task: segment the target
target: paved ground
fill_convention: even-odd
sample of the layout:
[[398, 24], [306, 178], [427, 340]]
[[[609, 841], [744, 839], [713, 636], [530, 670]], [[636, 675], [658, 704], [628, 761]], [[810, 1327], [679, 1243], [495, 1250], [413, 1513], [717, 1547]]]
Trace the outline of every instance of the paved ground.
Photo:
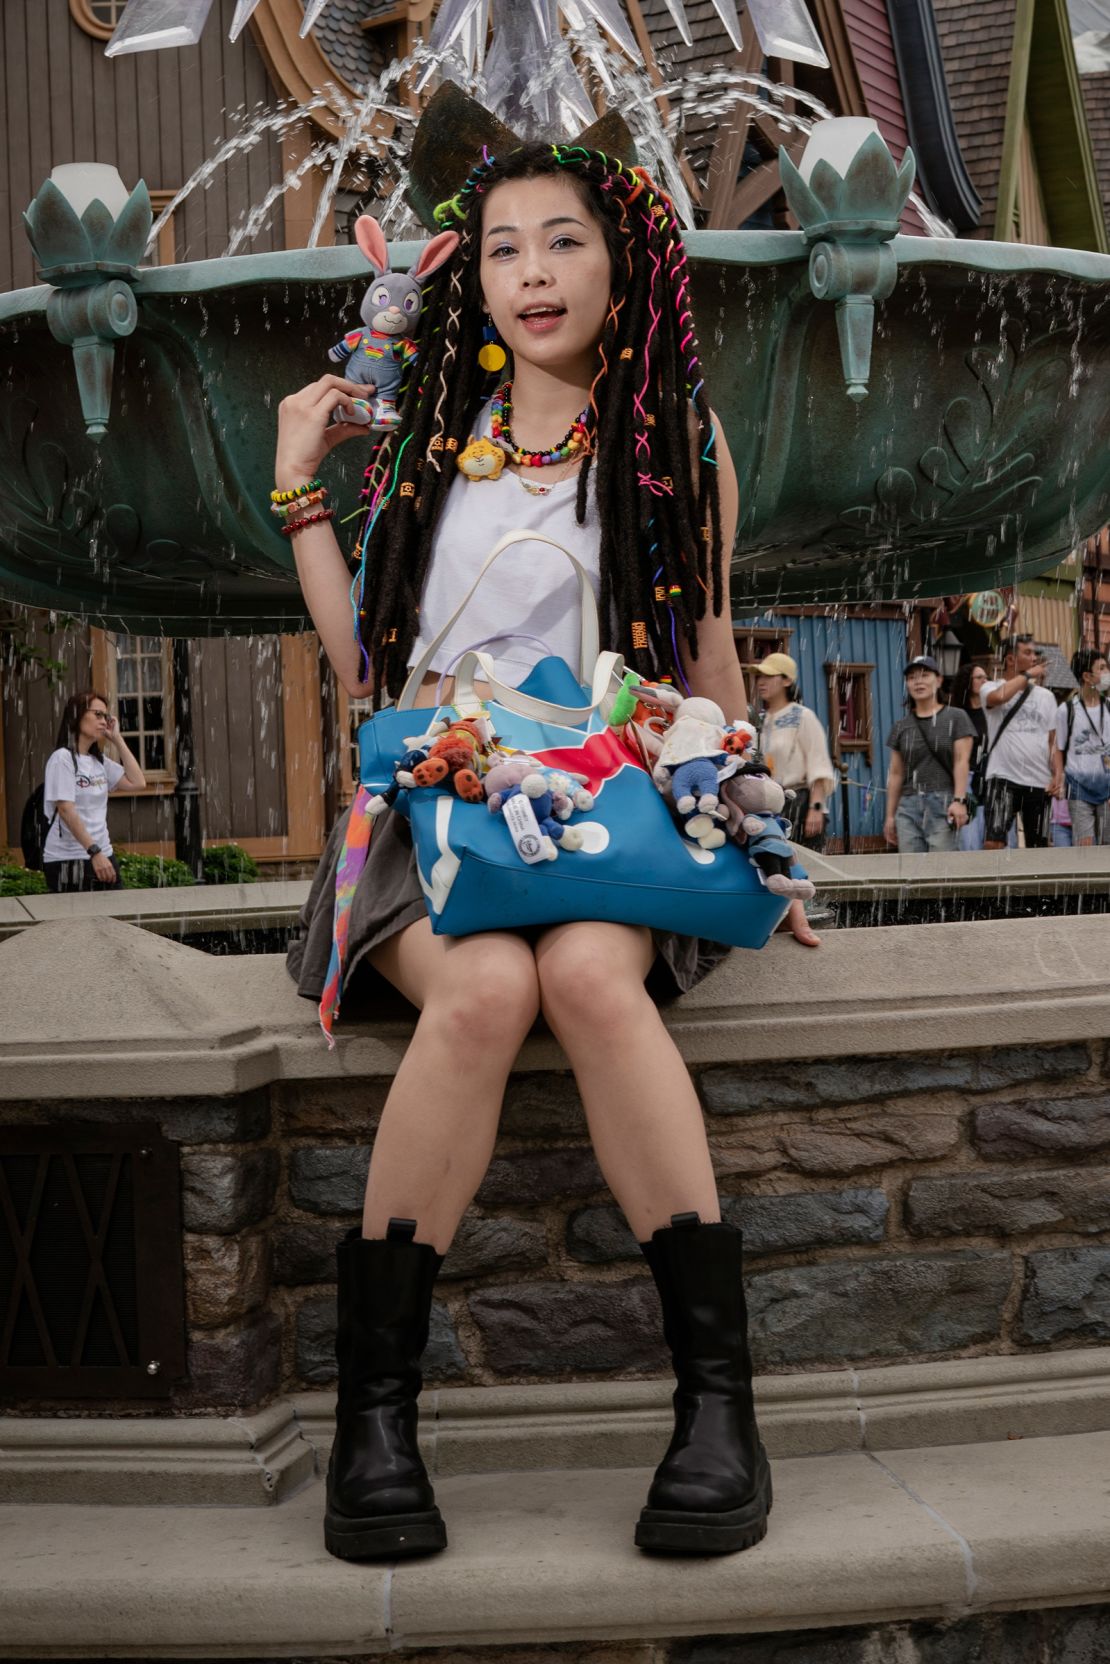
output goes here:
[[1110, 1432], [997, 1443], [780, 1459], [774, 1464], [775, 1502], [768, 1538], [744, 1554], [713, 1560], [652, 1560], [633, 1548], [632, 1530], [650, 1475], [630, 1469], [470, 1475], [441, 1481], [436, 1487], [451, 1539], [446, 1554], [396, 1566], [349, 1566], [329, 1558], [320, 1539], [321, 1487], [317, 1480], [277, 1508], [175, 1509], [44, 1505], [0, 1508], [0, 1655], [214, 1656], [351, 1653], [458, 1641], [465, 1644], [745, 1632], [1105, 1600], [1110, 1592]]

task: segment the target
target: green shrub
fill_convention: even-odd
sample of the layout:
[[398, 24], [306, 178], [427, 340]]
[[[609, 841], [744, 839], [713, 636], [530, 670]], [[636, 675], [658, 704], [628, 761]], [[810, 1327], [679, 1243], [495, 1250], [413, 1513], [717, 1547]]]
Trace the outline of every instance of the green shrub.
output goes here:
[[203, 860], [205, 880], [207, 884], [228, 884], [256, 882], [259, 878], [259, 869], [253, 858], [238, 844], [232, 842], [209, 846], [205, 849]]
[[119, 861], [121, 882], [124, 888], [150, 888], [187, 886], [194, 885], [196, 880], [185, 863], [172, 859], [164, 860], [160, 857], [116, 850], [116, 854]]
[[45, 893], [47, 888], [44, 876], [41, 871], [36, 871], [8, 862], [0, 862], [0, 897], [9, 897]]

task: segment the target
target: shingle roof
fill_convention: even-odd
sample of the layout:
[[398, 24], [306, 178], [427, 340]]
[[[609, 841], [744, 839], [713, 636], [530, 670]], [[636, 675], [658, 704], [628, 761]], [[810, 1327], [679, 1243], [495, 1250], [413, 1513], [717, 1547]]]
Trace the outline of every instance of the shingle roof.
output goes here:
[[[664, 0], [641, 0], [641, 11], [650, 35], [660, 69], [666, 79], [714, 69], [733, 60], [733, 47], [712, 0], [685, 0], [685, 12], [693, 44], [686, 46], [671, 18]], [[684, 131], [686, 152], [699, 180], [704, 185], [711, 152], [717, 136], [719, 122], [716, 116], [702, 116], [692, 109], [686, 111]]]
[[1012, 59], [1016, 0], [933, 0], [953, 115], [966, 167], [983, 204], [978, 236], [993, 238], [1004, 137], [1006, 107]]
[[1108, 225], [1110, 225], [1110, 70], [1099, 74], [1083, 75], [1080, 79], [1097, 172], [1100, 193]]
[[391, 43], [390, 31], [363, 30], [360, 26], [362, 21], [378, 12], [391, 9], [394, 0], [330, 0], [313, 29], [313, 36], [329, 60], [348, 82], [359, 88], [371, 77], [379, 74], [390, 59], [385, 47]]

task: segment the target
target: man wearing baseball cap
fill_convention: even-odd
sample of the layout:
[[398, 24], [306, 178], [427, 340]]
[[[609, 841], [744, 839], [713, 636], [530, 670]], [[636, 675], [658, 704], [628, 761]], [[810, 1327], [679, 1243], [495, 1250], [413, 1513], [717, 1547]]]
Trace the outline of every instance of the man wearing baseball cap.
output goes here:
[[968, 781], [975, 728], [966, 711], [939, 703], [939, 694], [943, 678], [935, 658], [919, 654], [907, 663], [905, 673], [909, 714], [893, 724], [886, 741], [891, 753], [886, 785], [885, 838], [902, 853], [942, 852], [956, 850], [958, 830], [968, 822]]

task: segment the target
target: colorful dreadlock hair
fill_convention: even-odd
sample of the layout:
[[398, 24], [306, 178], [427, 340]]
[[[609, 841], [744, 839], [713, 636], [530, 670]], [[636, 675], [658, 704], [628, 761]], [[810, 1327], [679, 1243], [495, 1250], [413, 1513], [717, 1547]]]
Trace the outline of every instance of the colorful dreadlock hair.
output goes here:
[[419, 622], [419, 606], [438, 520], [480, 405], [493, 385], [476, 358], [483, 339], [479, 257], [483, 197], [501, 182], [562, 173], [579, 182], [584, 201], [604, 230], [613, 268], [611, 301], [598, 346], [598, 368], [590, 393], [591, 452], [579, 468], [576, 520], [585, 522], [590, 469], [595, 468], [600, 525], [600, 608], [605, 645], [622, 651], [631, 667], [647, 677], [681, 671], [680, 640], [691, 660], [697, 657], [697, 623], [709, 606], [719, 616], [724, 596], [720, 515], [714, 435], [690, 306], [687, 257], [672, 204], [644, 171], [583, 147], [528, 143], [497, 159], [485, 151], [457, 194], [435, 210], [440, 227], [457, 226], [461, 243], [424, 307], [419, 330], [420, 362], [401, 398], [399, 427], [383, 441], [368, 472], [367, 507], [357, 549], [361, 565], [352, 589], [358, 633], [379, 701], [401, 687]]

